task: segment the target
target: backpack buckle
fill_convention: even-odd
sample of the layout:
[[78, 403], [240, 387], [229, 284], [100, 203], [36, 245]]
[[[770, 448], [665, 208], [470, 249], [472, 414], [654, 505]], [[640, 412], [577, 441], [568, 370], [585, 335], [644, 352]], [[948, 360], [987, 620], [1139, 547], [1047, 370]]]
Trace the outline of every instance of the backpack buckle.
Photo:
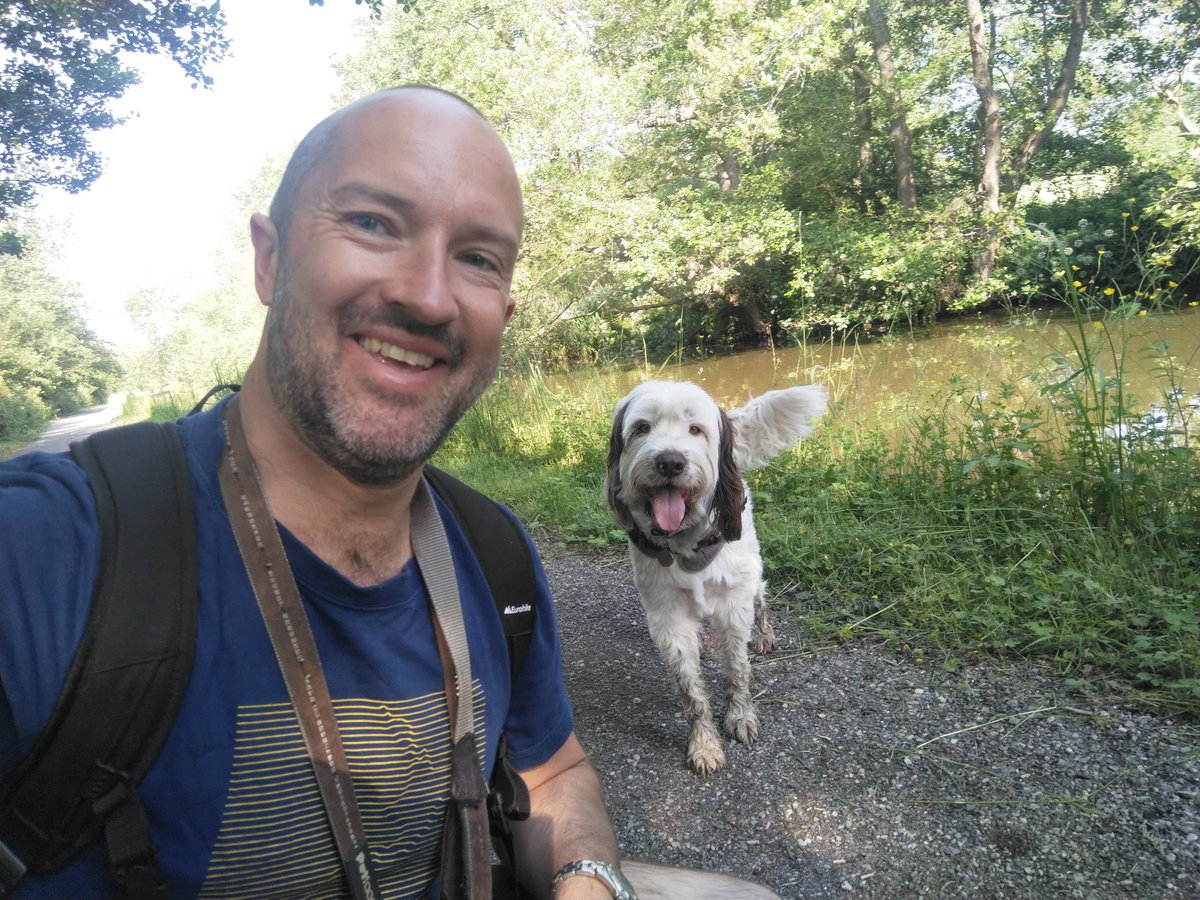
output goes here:
[[15, 893], [26, 872], [26, 865], [0, 840], [0, 898], [7, 897]]
[[148, 820], [134, 787], [125, 773], [114, 772], [118, 779], [111, 789], [93, 803], [93, 811], [103, 824], [112, 875], [128, 897], [156, 897], [167, 898], [169, 894], [158, 875], [156, 851], [151, 838]]

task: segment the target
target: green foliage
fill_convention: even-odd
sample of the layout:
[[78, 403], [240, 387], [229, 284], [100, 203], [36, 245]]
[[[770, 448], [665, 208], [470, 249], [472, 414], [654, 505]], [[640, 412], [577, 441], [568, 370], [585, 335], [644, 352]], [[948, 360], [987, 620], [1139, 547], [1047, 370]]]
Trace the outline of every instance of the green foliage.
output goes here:
[[194, 85], [211, 83], [203, 70], [221, 59], [228, 45], [222, 34], [225, 19], [218, 1], [210, 5], [158, 0], [146, 3], [118, 0], [102, 3], [84, 3], [41, 0], [11, 0], [0, 6], [0, 41], [4, 48], [4, 65], [0, 77], [0, 219], [31, 201], [38, 188], [54, 184], [75, 192], [86, 189], [100, 174], [101, 159], [88, 142], [91, 133], [120, 123], [110, 106], [139, 78], [124, 62], [131, 53], [160, 53], [175, 61]]
[[1193, 220], [1200, 221], [1200, 194], [1195, 181], [1179, 180], [1162, 171], [1110, 186], [1108, 177], [1100, 172], [1089, 181], [1104, 188], [1059, 198], [1047, 187], [1048, 200], [1031, 204], [1025, 214], [1028, 230], [1007, 260], [1006, 273], [1013, 296], [1025, 299], [1056, 299], [1071, 307], [1077, 298], [1112, 307], [1129, 300], [1150, 306], [1181, 305], [1200, 289], [1200, 250]]
[[0, 414], [0, 440], [30, 437], [47, 418], [74, 412], [106, 400], [121, 372], [113, 353], [91, 333], [76, 305], [75, 289], [48, 272], [40, 250], [34, 244], [20, 256], [0, 255], [0, 377], [6, 389], [0, 401], [8, 410]]
[[34, 389], [24, 386], [11, 386], [0, 381], [0, 442], [6, 443], [30, 439], [36, 436], [52, 418], [50, 409]]
[[252, 264], [248, 250], [242, 249], [220, 260], [224, 277], [218, 279], [217, 287], [188, 298], [164, 296], [157, 292], [142, 292], [128, 299], [125, 307], [146, 343], [126, 354], [127, 386], [132, 390], [149, 395], [171, 394], [197, 399], [213, 385], [236, 379], [225, 378], [222, 373], [243, 372], [253, 355], [263, 326], [264, 308], [259, 302], [251, 282]]
[[831, 219], [810, 219], [804, 230], [804, 251], [797, 254], [790, 294], [792, 315], [781, 324], [788, 329], [824, 328], [842, 331], [864, 323], [891, 325], [928, 322], [952, 306], [962, 309], [963, 286], [969, 270], [968, 246], [970, 222], [964, 222], [966, 207], [950, 205], [936, 217], [913, 217], [896, 210], [878, 220], [845, 213]]
[[[347, 97], [406, 80], [439, 83], [467, 95], [497, 124], [511, 145], [526, 188], [528, 221], [508, 356], [560, 367], [642, 355], [655, 360], [803, 338], [805, 331], [918, 321], [990, 304], [1000, 292], [1036, 302], [1058, 297], [1051, 279], [1025, 256], [1042, 252], [1016, 229], [1002, 281], [981, 284], [970, 277], [973, 259], [992, 237], [992, 223], [1005, 238], [1011, 211], [985, 222], [977, 198], [977, 100], [969, 85], [965, 16], [959, 7], [887, 4], [898, 91], [909, 121], [920, 204], [907, 215], [894, 208], [895, 152], [887, 127], [894, 113], [880, 90], [862, 4], [737, 2], [585, 3], [561, 9], [533, 0], [512, 4], [455, 0], [388, 12], [361, 55], [345, 63]], [[1163, 154], [1147, 156], [1146, 146], [1168, 127], [1145, 89], [1190, 53], [1187, 4], [1171, 3], [1150, 28], [1144, 9], [1122, 2], [1095, 8], [1068, 119], [1026, 171], [1008, 173], [1014, 186], [1024, 177], [1072, 179], [1101, 167], [1126, 166], [1132, 174], [1163, 172]], [[1041, 123], [1067, 33], [1067, 18], [1018, 4], [996, 20], [996, 61], [1009, 155]], [[1109, 61], [1130, 46], [1138, 51], [1117, 76]], [[1136, 129], [1122, 101], [1139, 89]], [[1153, 196], [1136, 192], [1149, 229]], [[1073, 221], [1101, 219], [1072, 209]], [[1049, 221], [1055, 206], [1030, 221]]]

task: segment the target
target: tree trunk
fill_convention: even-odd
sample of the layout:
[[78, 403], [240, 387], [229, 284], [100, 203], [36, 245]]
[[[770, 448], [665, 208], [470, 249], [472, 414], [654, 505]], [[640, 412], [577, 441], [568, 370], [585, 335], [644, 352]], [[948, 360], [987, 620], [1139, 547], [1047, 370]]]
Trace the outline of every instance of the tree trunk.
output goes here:
[[874, 211], [874, 170], [875, 162], [871, 140], [873, 131], [873, 118], [870, 107], [872, 81], [870, 77], [854, 60], [853, 47], [847, 47], [845, 57], [849, 61], [853, 88], [853, 111], [858, 134], [859, 144], [857, 167], [854, 183], [859, 199], [860, 208], [865, 214]]
[[986, 283], [994, 272], [1000, 239], [1000, 229], [995, 217], [1000, 209], [1000, 179], [1002, 148], [1002, 122], [998, 98], [993, 85], [991, 51], [995, 39], [985, 36], [985, 22], [980, 0], [965, 0], [969, 24], [969, 38], [974, 85], [980, 99], [981, 141], [981, 165], [977, 189], [983, 198], [984, 209], [989, 218], [983, 249], [973, 260], [973, 270], [977, 278]]
[[1020, 188], [1031, 160], [1043, 146], [1060, 119], [1073, 86], [1076, 75], [1089, 13], [1088, 0], [1072, 0], [1070, 36], [1057, 81], [1047, 100], [1041, 126], [1033, 130], [1026, 138], [1012, 165], [1006, 188], [1014, 193]]
[[1192, 119], [1185, 108], [1181, 92], [1183, 81], [1182, 72], [1179, 77], [1179, 86], [1172, 88], [1160, 87], [1156, 92], [1162, 99], [1170, 105], [1176, 117], [1180, 127], [1179, 135], [1183, 137], [1200, 137], [1200, 123]]
[[894, 149], [897, 186], [897, 198], [904, 209], [914, 209], [917, 203], [911, 142], [906, 119], [905, 109], [896, 84], [896, 70], [890, 47], [890, 35], [885, 11], [880, 0], [869, 0], [868, 7], [875, 56], [880, 72], [879, 85], [887, 99], [892, 118], [889, 132]]
[[718, 174], [718, 182], [722, 192], [729, 192], [737, 189], [740, 184], [741, 174], [740, 165], [736, 156], [731, 153], [721, 154], [721, 159]]
[[981, 154], [982, 158], [977, 191], [983, 196], [986, 211], [992, 213], [999, 212], [1000, 178], [1002, 150], [1002, 122], [999, 103], [992, 79], [991, 40], [985, 36], [985, 22], [980, 0], [965, 0], [969, 21], [969, 37], [973, 76], [973, 83], [979, 96], [982, 128]]

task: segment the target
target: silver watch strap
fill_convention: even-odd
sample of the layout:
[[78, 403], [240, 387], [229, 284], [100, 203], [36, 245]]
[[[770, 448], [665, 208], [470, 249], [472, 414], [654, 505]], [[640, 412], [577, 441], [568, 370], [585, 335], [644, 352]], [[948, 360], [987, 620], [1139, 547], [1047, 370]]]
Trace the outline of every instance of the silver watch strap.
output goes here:
[[552, 883], [552, 893], [556, 893], [561, 882], [574, 875], [586, 875], [596, 878], [607, 886], [615, 900], [637, 900], [637, 896], [629, 882], [617, 866], [603, 861], [586, 859], [580, 859], [568, 863], [559, 870]]

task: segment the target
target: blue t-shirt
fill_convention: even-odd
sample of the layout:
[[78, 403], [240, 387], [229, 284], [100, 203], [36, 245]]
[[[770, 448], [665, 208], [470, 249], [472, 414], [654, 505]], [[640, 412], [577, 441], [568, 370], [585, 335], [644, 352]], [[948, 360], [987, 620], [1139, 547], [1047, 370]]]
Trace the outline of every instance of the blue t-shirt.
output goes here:
[[[296, 719], [224, 509], [216, 477], [222, 449], [219, 407], [179, 422], [194, 489], [198, 529], [199, 593], [196, 655], [184, 703], [161, 754], [139, 788], [172, 897], [338, 896], [342, 871]], [[282, 536], [324, 668], [380, 884], [386, 897], [426, 897], [437, 872], [441, 826], [449, 782], [449, 734], [441, 670], [426, 589], [415, 561], [381, 585], [364, 588], [352, 584], [281, 527]], [[0, 464], [0, 772], [8, 773], [31, 747], [51, 713], [84, 628], [99, 564], [98, 532], [93, 499], [82, 471], [65, 455], [31, 453]], [[526, 770], [547, 761], [573, 731], [572, 712], [563, 683], [553, 603], [539, 565], [534, 635], [515, 687], [511, 692], [504, 636], [486, 582], [461, 529], [438, 500], [458, 578], [471, 657], [476, 721], [485, 727], [485, 772], [491, 771], [500, 734], [506, 733], [513, 767]], [[98, 845], [49, 878], [27, 878], [19, 897], [108, 897], [111, 889], [103, 847]]]

